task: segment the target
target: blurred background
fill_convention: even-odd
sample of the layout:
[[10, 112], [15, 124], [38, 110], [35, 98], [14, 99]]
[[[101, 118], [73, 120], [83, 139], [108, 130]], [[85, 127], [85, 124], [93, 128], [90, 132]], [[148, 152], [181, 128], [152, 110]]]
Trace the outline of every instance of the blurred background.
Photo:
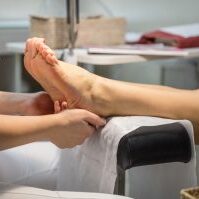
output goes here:
[[[199, 14], [198, 9], [199, 5], [199, 1], [193, 0], [109, 0], [80, 0], [80, 15], [81, 17], [101, 15], [112, 17], [125, 17], [127, 21], [127, 32], [145, 32], [162, 27], [187, 24], [196, 23], [199, 21]], [[6, 43], [11, 42], [24, 42], [29, 36], [29, 16], [32, 15], [65, 17], [66, 13], [65, 4], [65, 0], [5, 0], [0, 0], [0, 84], [0, 90], [9, 91], [14, 91], [16, 82], [14, 81], [16, 70], [14, 66], [16, 59], [15, 55], [7, 50]], [[127, 81], [154, 84], [161, 84], [168, 85], [180, 88], [184, 88], [193, 89], [198, 87], [199, 74], [198, 73], [198, 59], [191, 59], [187, 60], [183, 59], [170, 59], [172, 60], [160, 61], [152, 61], [148, 62], [119, 65], [115, 65], [110, 67], [104, 66], [96, 66], [95, 71], [97, 74], [115, 79]], [[22, 71], [23, 85], [22, 92], [31, 92], [41, 89], [35, 81], [24, 71]]]

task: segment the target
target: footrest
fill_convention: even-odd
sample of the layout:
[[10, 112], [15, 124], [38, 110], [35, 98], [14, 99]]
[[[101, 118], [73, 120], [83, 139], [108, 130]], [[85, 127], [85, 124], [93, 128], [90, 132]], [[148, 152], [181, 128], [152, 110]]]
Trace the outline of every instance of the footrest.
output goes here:
[[119, 143], [117, 154], [117, 160], [118, 166], [125, 170], [133, 167], [140, 166], [156, 164], [174, 162], [182, 162], [186, 163], [190, 161], [192, 152], [191, 149], [191, 141], [187, 131], [183, 125], [178, 122], [174, 123], [156, 126], [144, 126], [137, 129], [129, 133], [122, 138]]

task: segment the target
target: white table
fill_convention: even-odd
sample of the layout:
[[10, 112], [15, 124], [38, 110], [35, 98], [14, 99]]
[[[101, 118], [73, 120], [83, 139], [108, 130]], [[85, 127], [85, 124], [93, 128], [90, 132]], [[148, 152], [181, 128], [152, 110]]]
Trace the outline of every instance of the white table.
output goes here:
[[[99, 65], [104, 65], [108, 66], [112, 65], [123, 64], [139, 62], [143, 62], [147, 61], [164, 59], [173, 58], [175, 57], [171, 56], [173, 57], [157, 56], [151, 56], [131, 55], [106, 55], [88, 54], [86, 49], [75, 49], [74, 52], [77, 58], [77, 62], [82, 64]], [[24, 52], [25, 44], [25, 43], [12, 42], [6, 44], [6, 49], [7, 47], [8, 52], [13, 53], [15, 56], [15, 91], [17, 92], [21, 92], [22, 90], [22, 69], [21, 58]], [[64, 50], [55, 50], [56, 53], [59, 58], [60, 56], [63, 51]], [[196, 56], [194, 57], [199, 57], [199, 53], [194, 55]], [[184, 58], [190, 58], [189, 56], [185, 56]]]

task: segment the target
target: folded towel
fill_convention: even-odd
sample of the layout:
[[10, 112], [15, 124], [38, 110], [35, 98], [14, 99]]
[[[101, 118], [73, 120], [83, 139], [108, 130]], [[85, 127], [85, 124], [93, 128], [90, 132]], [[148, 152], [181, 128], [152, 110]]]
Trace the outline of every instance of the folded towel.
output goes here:
[[166, 45], [172, 46], [180, 48], [186, 48], [199, 47], [199, 36], [184, 37], [184, 36], [179, 35], [166, 32], [159, 30], [155, 31], [153, 31], [145, 34], [142, 36], [138, 42], [138, 43], [143, 44], [161, 43], [162, 43]]

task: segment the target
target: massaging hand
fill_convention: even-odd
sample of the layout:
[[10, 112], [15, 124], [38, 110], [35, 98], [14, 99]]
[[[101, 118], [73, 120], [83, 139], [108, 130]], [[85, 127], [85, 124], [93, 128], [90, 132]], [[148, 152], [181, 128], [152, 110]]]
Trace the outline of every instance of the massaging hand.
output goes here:
[[54, 104], [49, 96], [46, 92], [37, 92], [39, 93], [23, 94], [22, 93], [23, 97], [23, 101], [24, 101], [22, 109], [22, 115], [44, 115], [54, 113]]
[[83, 143], [85, 139], [92, 135], [96, 130], [96, 128], [98, 128], [101, 126], [105, 125], [105, 120], [94, 114], [86, 110], [80, 109], [72, 109], [70, 110], [66, 110], [59, 113], [53, 115], [55, 118], [56, 125], [55, 125], [49, 129], [50, 135], [49, 134], [50, 140], [50, 141], [56, 145], [60, 148], [70, 148]]

